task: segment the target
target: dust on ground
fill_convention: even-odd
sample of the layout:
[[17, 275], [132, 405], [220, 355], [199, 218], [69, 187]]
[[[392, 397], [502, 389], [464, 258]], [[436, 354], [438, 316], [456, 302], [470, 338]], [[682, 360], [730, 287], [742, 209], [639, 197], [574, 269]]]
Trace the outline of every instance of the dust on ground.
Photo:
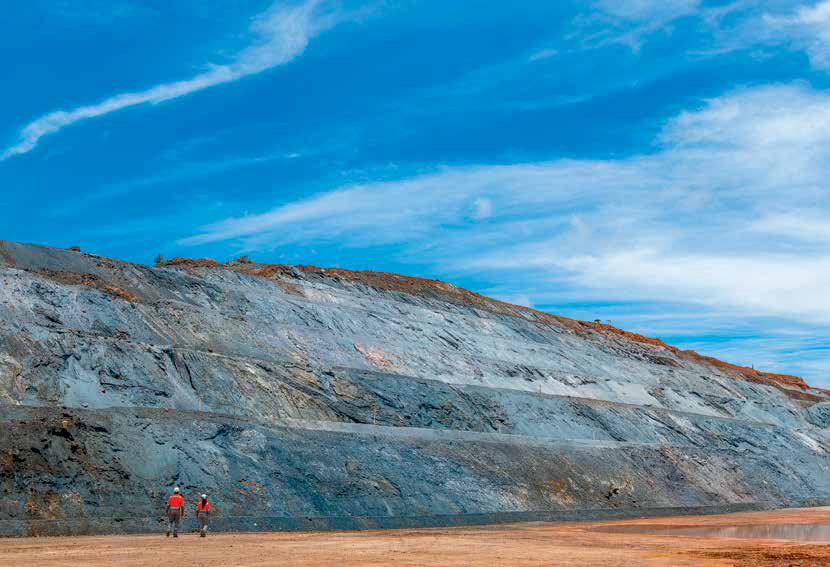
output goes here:
[[205, 567], [251, 567], [280, 566], [303, 567], [337, 566], [344, 567], [392, 566], [401, 567], [534, 566], [664, 566], [809, 567], [830, 565], [830, 545], [805, 545], [783, 540], [692, 537], [688, 536], [608, 533], [593, 529], [613, 524], [698, 525], [731, 525], [777, 523], [830, 524], [830, 507], [723, 515], [641, 519], [615, 522], [556, 523], [532, 523], [477, 527], [351, 532], [270, 533], [213, 534], [203, 539], [194, 534], [183, 534], [177, 539], [165, 538], [164, 534], [0, 539], [0, 567], [155, 567], [162, 565]]

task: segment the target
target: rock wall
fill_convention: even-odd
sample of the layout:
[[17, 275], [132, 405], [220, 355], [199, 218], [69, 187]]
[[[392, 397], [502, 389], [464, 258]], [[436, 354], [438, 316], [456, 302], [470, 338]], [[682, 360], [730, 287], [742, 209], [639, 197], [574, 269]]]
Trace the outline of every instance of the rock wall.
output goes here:
[[830, 498], [827, 455], [830, 397], [793, 377], [770, 375], [716, 361], [608, 326], [575, 321], [497, 302], [440, 282], [372, 272], [182, 260], [151, 268], [81, 253], [0, 241], [0, 427], [0, 535], [158, 530], [165, 494], [178, 484], [189, 499], [208, 491], [221, 529], [303, 529], [418, 526], [538, 519], [611, 517], [820, 503]]

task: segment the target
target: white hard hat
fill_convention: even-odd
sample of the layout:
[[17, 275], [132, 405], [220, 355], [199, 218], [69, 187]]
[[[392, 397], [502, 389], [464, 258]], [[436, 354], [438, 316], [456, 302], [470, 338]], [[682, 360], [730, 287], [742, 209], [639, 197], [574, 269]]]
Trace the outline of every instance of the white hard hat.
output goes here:
[[206, 499], [207, 498], [206, 494], [202, 494], [201, 497], [202, 499]]
[[179, 493], [180, 491], [179, 487], [175, 487], [173, 491], [175, 493]]

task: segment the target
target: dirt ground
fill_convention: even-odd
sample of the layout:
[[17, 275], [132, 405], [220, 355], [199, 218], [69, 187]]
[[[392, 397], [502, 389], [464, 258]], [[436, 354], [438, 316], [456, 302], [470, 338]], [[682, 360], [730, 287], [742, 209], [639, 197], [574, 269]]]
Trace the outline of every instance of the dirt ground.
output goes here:
[[212, 534], [203, 540], [194, 534], [183, 534], [177, 539], [156, 535], [135, 535], [0, 539], [0, 567], [155, 567], [169, 565], [180, 567], [249, 567], [280, 566], [303, 567], [336, 566], [345, 567], [393, 565], [397, 567], [526, 566], [698, 566], [783, 567], [830, 566], [830, 545], [805, 545], [783, 540], [759, 540], [603, 533], [594, 528], [613, 524], [730, 525], [773, 523], [830, 524], [830, 507], [710, 516], [693, 516], [612, 522], [565, 523], [558, 524], [532, 523], [481, 527], [361, 532]]

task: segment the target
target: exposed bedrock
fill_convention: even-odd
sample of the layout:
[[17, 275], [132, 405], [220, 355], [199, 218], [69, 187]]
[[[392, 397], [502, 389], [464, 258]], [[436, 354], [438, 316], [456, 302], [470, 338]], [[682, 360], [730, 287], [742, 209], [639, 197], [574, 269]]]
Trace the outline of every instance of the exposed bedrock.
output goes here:
[[379, 273], [284, 266], [178, 260], [151, 269], [82, 253], [0, 241], [0, 464], [0, 535], [158, 530], [164, 494], [178, 484], [189, 498], [205, 490], [214, 499], [217, 527], [224, 529], [293, 529], [387, 527], [743, 509], [830, 501], [827, 449], [830, 442], [830, 396], [796, 378], [763, 373], [717, 361], [607, 326], [575, 321], [497, 302], [440, 282]]

